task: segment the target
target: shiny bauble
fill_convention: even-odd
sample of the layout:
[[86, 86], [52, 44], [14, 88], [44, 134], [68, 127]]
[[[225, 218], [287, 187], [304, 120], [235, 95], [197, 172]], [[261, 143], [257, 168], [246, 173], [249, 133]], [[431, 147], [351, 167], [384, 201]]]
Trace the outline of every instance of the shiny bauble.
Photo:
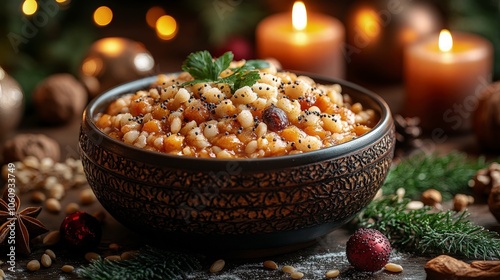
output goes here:
[[91, 99], [92, 98], [107, 90], [120, 84], [125, 83], [143, 77], [151, 75], [155, 64], [154, 58], [144, 45], [138, 42], [123, 38], [115, 37], [111, 37], [101, 39], [93, 43], [80, 66], [80, 77], [87, 88]]
[[356, 77], [374, 82], [393, 82], [402, 80], [403, 64], [403, 55], [404, 47], [422, 38], [438, 32], [443, 28], [442, 14], [436, 5], [424, 0], [405, 0], [401, 1], [387, 0], [356, 0], [349, 10], [346, 18], [347, 38], [344, 53], [349, 73]]
[[24, 107], [24, 95], [22, 90], [19, 84], [0, 67], [0, 140], [2, 140], [8, 136], [18, 125], [22, 118]]
[[101, 224], [95, 217], [85, 212], [78, 211], [65, 217], [65, 218], [61, 224], [60, 229], [61, 240], [67, 245], [72, 248], [80, 249], [84, 250], [96, 247], [100, 244], [102, 233]]

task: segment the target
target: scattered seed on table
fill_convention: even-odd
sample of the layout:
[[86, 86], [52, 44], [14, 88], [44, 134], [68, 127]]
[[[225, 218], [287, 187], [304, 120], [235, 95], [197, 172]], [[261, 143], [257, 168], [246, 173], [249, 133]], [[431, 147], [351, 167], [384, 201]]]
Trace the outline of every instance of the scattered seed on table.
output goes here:
[[36, 203], [40, 203], [45, 201], [46, 200], [46, 196], [43, 192], [39, 191], [33, 191], [31, 194], [30, 201]]
[[90, 262], [94, 261], [95, 260], [99, 259], [100, 255], [94, 252], [87, 252], [85, 255], [85, 259]]
[[325, 277], [328, 278], [336, 278], [340, 273], [341, 272], [337, 269], [332, 269], [334, 270], [329, 270], [325, 273]]
[[289, 265], [286, 265], [282, 267], [282, 271], [286, 273], [291, 273], [295, 272], [295, 268], [294, 267]]
[[110, 255], [106, 257], [103, 259], [110, 261], [120, 261], [121, 259], [122, 258], [118, 255]]
[[42, 243], [47, 246], [51, 246], [57, 244], [60, 240], [60, 232], [58, 231], [51, 231], [44, 237]]
[[74, 267], [70, 265], [63, 265], [61, 268], [62, 271], [66, 273], [72, 273], [74, 271]]
[[96, 200], [95, 194], [93, 193], [92, 189], [88, 188], [83, 190], [82, 190], [80, 194], [80, 204], [84, 205], [88, 205], [92, 203]]
[[122, 260], [126, 260], [135, 258], [137, 254], [137, 251], [127, 251], [123, 252], [120, 256]]
[[119, 245], [116, 243], [110, 243], [108, 247], [111, 251], [112, 250], [116, 251], [120, 249], [120, 245]]
[[41, 257], [40, 263], [45, 267], [47, 268], [51, 266], [52, 264], [52, 260], [49, 255], [45, 254], [44, 253]]
[[53, 198], [50, 198], [46, 200], [45, 205], [47, 210], [52, 213], [59, 213], [61, 210], [61, 205], [59, 201], [57, 199]]
[[216, 261], [211, 265], [210, 270], [211, 273], [216, 273], [222, 271], [225, 265], [225, 261], [221, 259], [220, 259]]
[[26, 268], [30, 271], [36, 271], [40, 269], [40, 262], [37, 260], [32, 260], [28, 262]]
[[301, 272], [300, 272], [294, 271], [296, 272], [292, 272], [290, 275], [291, 278], [294, 279], [302, 279], [304, 276], [305, 275]]
[[263, 266], [268, 269], [275, 270], [276, 270], [278, 269], [278, 265], [273, 261], [271, 260], [267, 260], [263, 262]]
[[72, 214], [78, 211], [80, 207], [79, 206], [77, 203], [73, 202], [72, 202], [68, 204], [65, 209], [66, 214]]
[[403, 271], [403, 267], [400, 265], [392, 263], [387, 263], [384, 267], [384, 269], [390, 272], [397, 273], [399, 273]]
[[46, 254], [54, 261], [56, 259], [56, 255], [55, 255], [54, 251], [53, 251], [50, 249], [46, 249], [45, 251], [45, 255]]

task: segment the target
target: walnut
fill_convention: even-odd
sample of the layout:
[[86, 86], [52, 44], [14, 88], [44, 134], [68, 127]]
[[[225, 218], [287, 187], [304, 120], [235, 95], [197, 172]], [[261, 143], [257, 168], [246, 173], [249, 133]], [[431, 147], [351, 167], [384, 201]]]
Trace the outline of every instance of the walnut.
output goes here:
[[53, 139], [45, 135], [41, 134], [19, 134], [5, 143], [3, 150], [3, 156], [5, 162], [10, 162], [21, 161], [28, 156], [34, 156], [40, 160], [47, 157], [51, 158], [55, 161], [59, 161], [60, 157], [60, 147], [58, 143]]
[[442, 201], [442, 196], [440, 192], [434, 189], [429, 189], [425, 191], [424, 191], [421, 196], [421, 201], [426, 205], [435, 207], [439, 207]]
[[499, 223], [500, 223], [500, 184], [495, 184], [497, 185], [493, 186], [489, 195], [488, 201], [488, 205], [491, 212]]
[[500, 145], [498, 145], [498, 140], [500, 137], [500, 82], [495, 82], [487, 87], [480, 93], [478, 105], [473, 116], [473, 126], [476, 137], [481, 147], [492, 151], [499, 152], [500, 150]]
[[427, 262], [425, 266], [425, 270], [427, 274], [427, 279], [430, 280], [452, 279], [459, 280], [487, 280], [500, 279], [500, 261], [474, 261], [469, 264], [446, 255], [441, 255]]
[[82, 113], [87, 101], [87, 93], [83, 85], [79, 82], [70, 74], [57, 74], [49, 77], [40, 83], [36, 88], [34, 92], [33, 97], [37, 112], [42, 121], [49, 123], [58, 124], [64, 123], [71, 120]]
[[485, 202], [491, 190], [494, 185], [500, 184], [500, 163], [493, 162], [486, 168], [477, 171], [475, 175], [471, 181], [470, 180], [469, 186], [473, 188], [473, 191], [476, 199], [479, 201]]

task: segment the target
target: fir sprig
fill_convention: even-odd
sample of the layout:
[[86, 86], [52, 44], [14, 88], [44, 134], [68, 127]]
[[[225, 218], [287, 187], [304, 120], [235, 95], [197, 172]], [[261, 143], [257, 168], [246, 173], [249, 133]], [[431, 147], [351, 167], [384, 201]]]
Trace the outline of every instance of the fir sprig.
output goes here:
[[219, 77], [223, 71], [229, 68], [230, 64], [234, 57], [233, 52], [227, 52], [214, 60], [208, 51], [200, 51], [189, 54], [182, 66], [182, 70], [189, 73], [193, 76], [194, 80], [184, 83], [183, 86], [206, 82], [223, 83], [227, 83], [231, 88], [232, 92], [244, 86], [251, 86], [260, 79], [260, 73], [255, 69], [261, 69], [269, 67], [269, 63], [262, 60], [247, 60], [242, 66], [230, 69], [234, 72], [230, 75], [223, 78]]
[[404, 188], [406, 197], [413, 199], [418, 199], [422, 192], [430, 188], [436, 189], [442, 193], [444, 201], [450, 199], [457, 193], [466, 193], [468, 190], [468, 182], [478, 170], [484, 168], [488, 164], [482, 156], [475, 159], [468, 158], [466, 154], [458, 152], [452, 152], [441, 156], [436, 154], [428, 155], [423, 153], [414, 155], [402, 161], [396, 165], [390, 170], [382, 188], [384, 194], [394, 194], [399, 187]]
[[201, 269], [200, 261], [194, 256], [183, 253], [179, 253], [168, 251], [147, 246], [137, 252], [139, 253], [132, 259], [119, 261], [109, 261], [101, 259], [96, 260], [87, 266], [78, 270], [78, 276], [97, 280], [106, 279], [182, 279], [186, 273]]
[[458, 213], [450, 210], [446, 211], [430, 212], [430, 207], [414, 210], [406, 210], [409, 199], [398, 200], [396, 197], [386, 196], [371, 203], [359, 216], [358, 226], [376, 228], [387, 236], [393, 246], [401, 250], [424, 255], [446, 254], [475, 259], [500, 259], [500, 237], [498, 233], [488, 230], [481, 226], [475, 224], [468, 220], [468, 212]]

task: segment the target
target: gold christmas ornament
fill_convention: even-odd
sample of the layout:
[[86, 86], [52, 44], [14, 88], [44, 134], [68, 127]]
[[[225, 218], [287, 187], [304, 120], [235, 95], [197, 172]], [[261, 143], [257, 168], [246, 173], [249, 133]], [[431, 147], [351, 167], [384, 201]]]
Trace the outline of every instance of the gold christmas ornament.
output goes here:
[[0, 140], [6, 138], [12, 130], [13, 130], [17, 127], [21, 119], [23, 114], [24, 104], [24, 97], [23, 92], [19, 84], [0, 67]]
[[81, 79], [87, 88], [91, 98], [92, 98], [109, 89], [120, 84], [144, 77], [152, 74], [155, 63], [154, 59], [148, 50], [141, 43], [124, 38], [114, 37], [99, 39], [91, 46], [87, 55], [82, 61], [80, 68]]

